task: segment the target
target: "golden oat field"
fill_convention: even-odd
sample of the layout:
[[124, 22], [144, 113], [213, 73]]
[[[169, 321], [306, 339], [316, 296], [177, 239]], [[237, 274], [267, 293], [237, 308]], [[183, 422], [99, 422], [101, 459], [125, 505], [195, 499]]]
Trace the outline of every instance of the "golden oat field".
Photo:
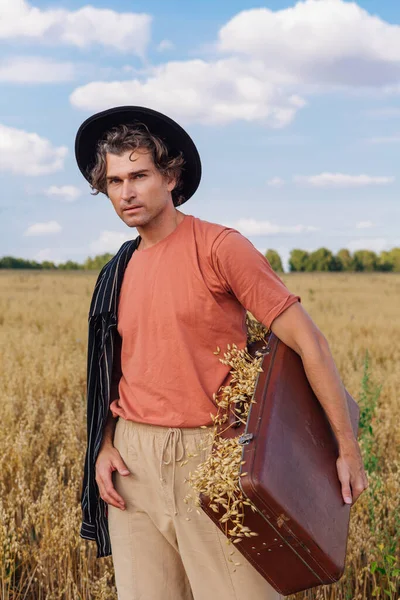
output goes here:
[[[94, 272], [52, 272], [0, 271], [0, 343], [1, 395], [0, 456], [0, 595], [3, 600], [117, 599], [111, 557], [96, 559], [95, 543], [80, 539], [80, 497], [86, 436], [86, 365], [87, 313], [96, 276]], [[400, 595], [400, 397], [400, 273], [288, 273], [280, 275], [291, 291], [301, 296], [303, 305], [327, 338], [344, 384], [360, 405], [361, 417], [359, 438], [370, 486], [352, 508], [345, 574], [337, 583], [297, 594], [292, 600], [398, 599]]]

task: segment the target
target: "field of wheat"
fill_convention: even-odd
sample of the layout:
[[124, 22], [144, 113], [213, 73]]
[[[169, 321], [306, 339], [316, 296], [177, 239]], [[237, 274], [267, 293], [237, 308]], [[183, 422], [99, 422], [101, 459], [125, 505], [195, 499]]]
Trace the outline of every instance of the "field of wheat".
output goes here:
[[[86, 438], [86, 358], [87, 314], [96, 274], [88, 272], [52, 272], [0, 271], [0, 365], [1, 381], [0, 468], [0, 594], [1, 600], [116, 600], [112, 558], [96, 559], [95, 543], [80, 539], [80, 496]], [[400, 274], [291, 273], [280, 275], [291, 291], [301, 296], [303, 305], [326, 336], [345, 386], [360, 405], [361, 417], [359, 437], [370, 486], [352, 508], [345, 574], [335, 585], [321, 587], [293, 596], [292, 600], [363, 600], [375, 598], [397, 600], [400, 596], [400, 397]]]

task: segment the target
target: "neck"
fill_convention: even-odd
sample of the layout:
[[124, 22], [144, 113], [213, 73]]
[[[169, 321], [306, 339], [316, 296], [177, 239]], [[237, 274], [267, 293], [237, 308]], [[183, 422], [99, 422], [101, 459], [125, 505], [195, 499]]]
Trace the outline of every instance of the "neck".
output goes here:
[[143, 250], [154, 245], [163, 239], [175, 230], [177, 226], [181, 223], [185, 216], [185, 215], [176, 209], [168, 215], [160, 215], [159, 218], [155, 219], [149, 224], [145, 228], [137, 227], [140, 238], [140, 242], [137, 248], [137, 251]]

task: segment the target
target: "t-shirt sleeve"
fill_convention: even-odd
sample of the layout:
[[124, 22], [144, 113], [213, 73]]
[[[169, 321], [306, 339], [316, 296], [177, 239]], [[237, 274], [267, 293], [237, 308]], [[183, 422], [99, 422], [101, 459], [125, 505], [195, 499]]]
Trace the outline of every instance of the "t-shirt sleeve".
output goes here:
[[266, 257], [254, 247], [252, 243], [237, 230], [231, 229], [222, 232], [214, 241], [211, 252], [213, 267], [223, 286], [226, 291], [233, 294], [238, 300], [255, 318], [269, 329], [274, 319], [295, 302], [301, 302], [301, 297], [292, 293], [272, 268]]

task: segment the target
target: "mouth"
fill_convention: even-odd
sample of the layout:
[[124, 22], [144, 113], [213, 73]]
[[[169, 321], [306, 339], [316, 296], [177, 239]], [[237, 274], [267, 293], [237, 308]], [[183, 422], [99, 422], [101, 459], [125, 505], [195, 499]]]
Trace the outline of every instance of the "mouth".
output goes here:
[[124, 214], [125, 213], [132, 213], [144, 207], [140, 206], [133, 206], [125, 209], [123, 209]]

